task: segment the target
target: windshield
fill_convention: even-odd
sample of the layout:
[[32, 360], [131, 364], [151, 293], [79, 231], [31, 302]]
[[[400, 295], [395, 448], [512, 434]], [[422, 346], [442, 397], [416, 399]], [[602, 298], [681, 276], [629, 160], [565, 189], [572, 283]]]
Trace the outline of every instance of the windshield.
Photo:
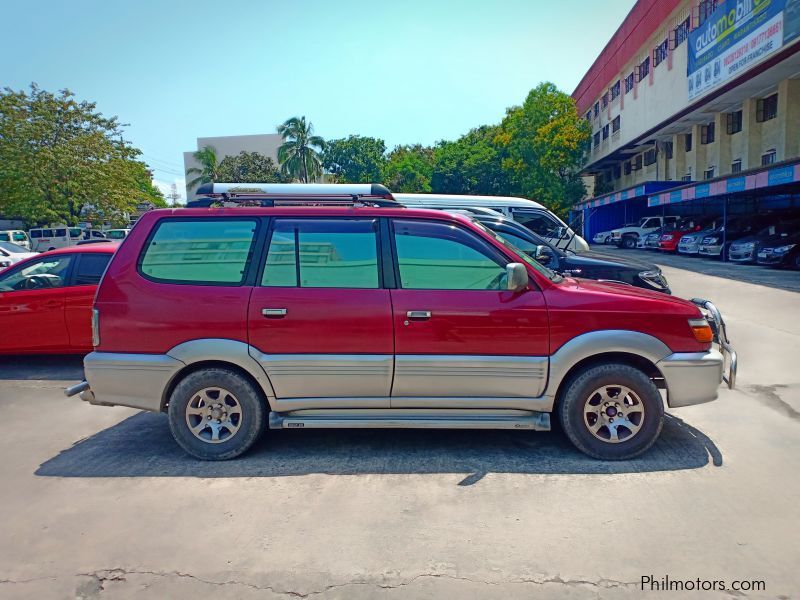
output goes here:
[[125, 238], [126, 234], [125, 230], [108, 230], [105, 234], [108, 239], [116, 240], [120, 240]]
[[25, 248], [16, 244], [10, 242], [0, 241], [0, 248], [12, 253], [28, 253], [29, 251]]
[[472, 223], [517, 255], [537, 271], [552, 281], [556, 282], [560, 282], [563, 278], [555, 272], [541, 264], [524, 251], [520, 249], [499, 234], [489, 229], [477, 221], [473, 220]]

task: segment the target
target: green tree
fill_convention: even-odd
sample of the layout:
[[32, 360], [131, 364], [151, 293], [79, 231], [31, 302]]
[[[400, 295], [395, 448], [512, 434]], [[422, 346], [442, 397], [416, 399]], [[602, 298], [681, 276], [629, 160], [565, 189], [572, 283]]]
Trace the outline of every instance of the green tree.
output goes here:
[[101, 215], [103, 220], [122, 225], [126, 214], [133, 212], [137, 203], [147, 200], [163, 204], [163, 197], [152, 183], [151, 175], [145, 164], [137, 159], [141, 152], [123, 138], [123, 127], [115, 117], [106, 117], [96, 109], [96, 103], [76, 100], [73, 93], [66, 89], [54, 94], [31, 84], [30, 89], [17, 91], [7, 88], [0, 90], [0, 212], [10, 217], [20, 218], [29, 224], [76, 223], [88, 215]]
[[565, 215], [571, 206], [583, 196], [585, 189], [579, 174], [582, 163], [584, 149], [590, 134], [589, 124], [578, 115], [573, 99], [567, 94], [558, 90], [554, 84], [546, 82], [531, 90], [522, 106], [509, 108], [495, 138], [502, 150], [501, 155], [503, 168], [509, 175], [514, 193], [534, 199], [545, 204], [555, 212]]
[[272, 158], [257, 152], [251, 152], [241, 151], [238, 155], [225, 157], [219, 163], [216, 175], [220, 181], [235, 183], [277, 183], [285, 181]]
[[322, 163], [325, 170], [334, 175], [341, 183], [369, 183], [381, 181], [382, 171], [386, 161], [385, 154], [386, 149], [385, 142], [381, 139], [356, 135], [351, 135], [346, 138], [327, 141], [322, 157]]
[[201, 166], [200, 168], [193, 167], [186, 170], [186, 176], [198, 175], [187, 182], [187, 188], [190, 190], [201, 184], [212, 183], [222, 180], [219, 176], [219, 164], [216, 149], [212, 146], [206, 146], [194, 152], [192, 156]]
[[383, 170], [383, 182], [391, 191], [410, 193], [428, 193], [432, 191], [431, 184], [431, 179], [433, 172], [433, 152], [431, 148], [418, 145], [401, 145], [394, 148], [388, 155]]
[[508, 195], [511, 190], [511, 182], [502, 164], [502, 149], [495, 141], [499, 128], [495, 126], [482, 126], [471, 131], [454, 142], [441, 141], [433, 150], [433, 171], [431, 179], [432, 192], [443, 193], [490, 195]]
[[303, 116], [290, 118], [276, 128], [284, 141], [278, 150], [278, 157], [281, 167], [281, 172], [304, 183], [315, 180], [322, 174], [322, 166], [320, 154], [325, 146], [324, 140], [319, 136], [313, 135], [313, 125]]

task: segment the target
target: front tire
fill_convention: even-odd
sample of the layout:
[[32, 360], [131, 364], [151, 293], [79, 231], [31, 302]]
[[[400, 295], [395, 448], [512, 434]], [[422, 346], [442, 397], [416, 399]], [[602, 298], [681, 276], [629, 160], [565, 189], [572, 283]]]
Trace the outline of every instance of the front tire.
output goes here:
[[265, 429], [266, 407], [261, 393], [249, 380], [232, 370], [221, 368], [210, 368], [197, 371], [186, 376], [175, 388], [170, 396], [168, 410], [170, 429], [175, 440], [187, 453], [201, 460], [226, 460], [239, 456], [251, 448]]
[[623, 237], [622, 242], [622, 247], [626, 249], [635, 249], [637, 244], [637, 240], [635, 236], [630, 235]]
[[591, 457], [604, 460], [624, 460], [638, 456], [650, 448], [658, 437], [663, 426], [664, 406], [660, 393], [648, 376], [640, 370], [625, 364], [610, 363], [594, 366], [575, 376], [568, 382], [558, 407], [561, 425], [571, 442], [580, 450]]

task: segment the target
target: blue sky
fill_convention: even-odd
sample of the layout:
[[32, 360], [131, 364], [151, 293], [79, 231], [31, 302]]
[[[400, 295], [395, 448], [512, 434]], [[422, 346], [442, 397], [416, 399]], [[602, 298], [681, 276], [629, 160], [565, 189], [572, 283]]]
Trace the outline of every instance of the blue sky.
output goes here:
[[46, 89], [70, 88], [79, 98], [97, 101], [99, 110], [128, 124], [127, 137], [140, 149], [161, 185], [177, 181], [182, 192], [182, 151], [194, 149], [196, 137], [274, 132], [276, 125], [292, 115], [305, 115], [325, 139], [357, 134], [381, 137], [390, 145], [453, 139], [477, 125], [499, 122], [508, 106], [521, 103], [530, 88], [547, 79], [570, 93], [632, 6], [635, 0], [556, 0], [439, 1], [435, 0], [373, 1], [341, 0], [337, 2], [252, 0], [206, 1], [29, 0], [3, 4], [4, 27], [0, 43], [0, 85], [19, 89], [34, 81]]

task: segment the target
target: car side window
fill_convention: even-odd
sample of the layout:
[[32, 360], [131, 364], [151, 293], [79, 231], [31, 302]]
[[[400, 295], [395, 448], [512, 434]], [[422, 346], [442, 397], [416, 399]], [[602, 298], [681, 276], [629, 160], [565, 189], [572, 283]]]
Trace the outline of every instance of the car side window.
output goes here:
[[262, 277], [261, 285], [267, 287], [351, 288], [372, 289], [380, 288], [379, 279], [376, 219], [275, 219]]
[[404, 220], [394, 220], [394, 235], [401, 288], [408, 289], [478, 290], [500, 290], [506, 273], [505, 265], [500, 263], [490, 248], [478, 237], [450, 224], [426, 221]]
[[551, 218], [547, 213], [539, 211], [514, 211], [514, 220], [522, 224], [529, 229], [540, 236], [551, 237], [555, 235], [560, 225]]
[[62, 255], [43, 258], [27, 263], [23, 266], [15, 267], [0, 276], [0, 291], [5, 292], [25, 290], [34, 290], [64, 287], [72, 259], [72, 255]]
[[111, 258], [111, 254], [101, 253], [87, 253], [81, 255], [75, 272], [74, 281], [74, 285], [94, 285], [98, 284]]
[[196, 219], [163, 219], [158, 225], [140, 259], [140, 273], [148, 279], [169, 283], [220, 285], [239, 285], [243, 282], [251, 256], [251, 250], [257, 226], [255, 219], [216, 219], [200, 218]]

